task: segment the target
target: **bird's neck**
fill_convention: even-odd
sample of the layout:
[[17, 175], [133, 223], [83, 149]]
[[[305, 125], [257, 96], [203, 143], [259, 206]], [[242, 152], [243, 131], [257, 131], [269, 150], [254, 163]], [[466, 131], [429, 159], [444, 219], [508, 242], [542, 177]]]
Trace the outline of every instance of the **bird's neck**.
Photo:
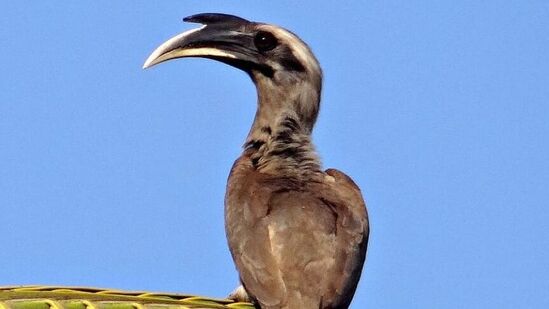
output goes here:
[[321, 173], [321, 163], [312, 143], [311, 134], [318, 113], [319, 95], [319, 89], [305, 83], [295, 84], [290, 87], [277, 87], [268, 79], [256, 79], [255, 80], [258, 93], [258, 107], [255, 118], [245, 144], [245, 152], [249, 154], [254, 165], [260, 172], [305, 180], [316, 177]]

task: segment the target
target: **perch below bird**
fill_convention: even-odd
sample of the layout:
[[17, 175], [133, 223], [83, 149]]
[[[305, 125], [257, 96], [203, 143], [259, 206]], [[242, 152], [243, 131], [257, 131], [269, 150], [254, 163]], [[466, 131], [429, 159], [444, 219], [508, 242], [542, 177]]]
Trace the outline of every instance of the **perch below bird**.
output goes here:
[[192, 309], [255, 309], [250, 303], [237, 303], [231, 300], [215, 299], [188, 295], [132, 291], [125, 291], [78, 287], [34, 286], [20, 286], [16, 287], [0, 287], [0, 308], [5, 309]]
[[315, 309], [320, 308], [347, 308], [352, 300], [364, 263], [369, 231], [367, 213], [360, 190], [348, 176], [334, 168], [323, 171], [311, 140], [311, 133], [318, 114], [321, 94], [322, 72], [318, 62], [308, 46], [293, 33], [273, 25], [248, 21], [232, 15], [207, 13], [186, 17], [185, 21], [203, 24], [203, 27], [184, 32], [170, 39], [157, 48], [145, 62], [144, 69], [171, 59], [186, 57], [202, 57], [220, 61], [245, 71], [255, 83], [258, 94], [258, 108], [242, 154], [233, 165], [228, 181], [225, 202], [225, 222], [229, 247], [245, 290], [253, 303], [263, 308]]

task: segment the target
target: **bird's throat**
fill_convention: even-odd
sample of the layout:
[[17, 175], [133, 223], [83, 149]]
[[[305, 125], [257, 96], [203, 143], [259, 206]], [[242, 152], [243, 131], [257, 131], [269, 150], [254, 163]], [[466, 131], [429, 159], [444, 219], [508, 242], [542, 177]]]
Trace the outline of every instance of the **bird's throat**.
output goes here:
[[[250, 156], [254, 165], [260, 172], [290, 177], [303, 178], [315, 177], [321, 172], [321, 164], [312, 142], [311, 135], [312, 129], [318, 108], [318, 98], [304, 95], [296, 90], [304, 88], [298, 88], [292, 93], [279, 91], [269, 82], [261, 83], [256, 81], [258, 93], [258, 108], [245, 145], [245, 150]], [[303, 115], [303, 106], [311, 106], [315, 115]]]

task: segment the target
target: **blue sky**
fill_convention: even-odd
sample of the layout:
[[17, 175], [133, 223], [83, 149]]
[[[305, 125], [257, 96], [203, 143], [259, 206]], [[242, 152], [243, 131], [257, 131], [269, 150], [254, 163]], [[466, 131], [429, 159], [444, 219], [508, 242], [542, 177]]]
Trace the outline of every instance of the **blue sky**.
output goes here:
[[79, 285], [225, 296], [238, 282], [226, 244], [223, 223], [223, 201], [226, 177], [246, 135], [255, 111], [255, 88], [244, 73], [222, 64], [197, 58], [173, 61], [145, 71], [140, 68], [149, 53], [166, 39], [196, 25], [181, 23], [182, 17], [201, 12], [224, 12], [288, 27], [310, 44], [321, 62], [325, 75], [322, 108], [314, 137], [325, 167], [337, 167], [352, 176], [362, 189], [368, 204], [372, 231], [366, 266], [352, 308], [543, 308], [549, 306], [549, 82], [549, 3], [542, 1], [355, 1], [344, 2], [282, 1], [273, 2], [185, 1], [10, 1], [2, 4], [3, 17], [0, 21], [0, 223], [0, 285], [25, 284]]

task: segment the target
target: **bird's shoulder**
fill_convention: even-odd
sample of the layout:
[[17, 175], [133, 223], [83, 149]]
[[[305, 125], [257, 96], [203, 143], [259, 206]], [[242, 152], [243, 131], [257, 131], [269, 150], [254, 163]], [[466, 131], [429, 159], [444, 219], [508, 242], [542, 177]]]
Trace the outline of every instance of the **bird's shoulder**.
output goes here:
[[324, 218], [330, 221], [334, 209], [329, 197], [324, 196], [326, 190], [331, 190], [322, 177], [318, 177], [315, 181], [310, 182], [299, 179], [264, 173], [255, 168], [249, 156], [243, 154], [234, 164], [228, 179], [225, 201], [225, 212], [229, 227], [240, 229], [244, 226], [249, 226], [255, 228], [267, 228], [258, 222], [268, 218], [270, 225], [279, 220], [285, 220], [284, 216], [291, 216], [290, 225], [297, 225], [308, 219], [308, 214], [318, 210], [317, 219]]
[[327, 198], [336, 202], [346, 205], [345, 207], [349, 209], [353, 214], [355, 216], [367, 222], [368, 214], [367, 215], [366, 205], [361, 191], [357, 184], [348, 175], [343, 172], [333, 168], [330, 168], [325, 171], [326, 176], [325, 178], [327, 183], [331, 185], [332, 190], [326, 191]]
[[233, 205], [238, 208], [247, 207], [253, 215], [254, 220], [267, 216], [274, 209], [300, 206], [305, 207], [328, 208], [339, 216], [346, 218], [346, 223], [355, 222], [358, 230], [364, 230], [368, 228], [368, 217], [364, 200], [360, 189], [348, 175], [336, 169], [330, 168], [316, 178], [305, 181], [288, 177], [283, 177], [261, 173], [254, 167], [249, 155], [244, 154], [236, 160], [231, 170], [227, 186], [226, 199], [227, 206]]

